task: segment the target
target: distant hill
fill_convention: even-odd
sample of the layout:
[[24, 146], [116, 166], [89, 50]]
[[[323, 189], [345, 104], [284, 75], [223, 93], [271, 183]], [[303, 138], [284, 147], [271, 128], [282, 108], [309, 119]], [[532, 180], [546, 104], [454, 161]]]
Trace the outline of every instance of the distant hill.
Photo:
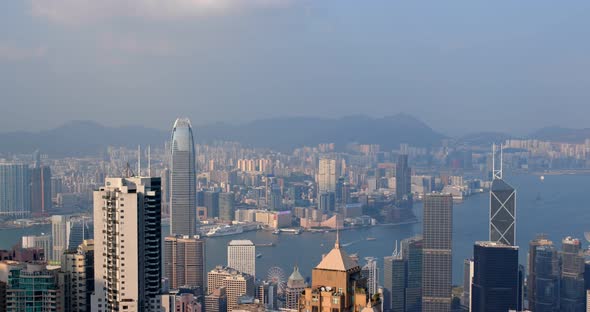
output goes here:
[[[195, 127], [194, 131], [197, 142], [210, 143], [214, 141], [236, 141], [252, 147], [267, 147], [279, 150], [286, 150], [305, 145], [312, 146], [321, 143], [333, 142], [340, 148], [351, 142], [357, 142], [365, 144], [379, 144], [385, 149], [398, 148], [401, 143], [424, 147], [438, 145], [445, 136], [437, 132], [421, 121], [409, 115], [399, 114], [381, 118], [375, 118], [364, 116], [352, 116], [335, 119], [306, 117], [273, 118], [254, 121], [239, 125], [233, 125], [221, 123]], [[170, 132], [137, 126], [115, 127], [106, 127], [92, 121], [73, 121], [54, 129], [35, 133], [23, 132], [0, 133], [0, 152], [29, 153], [37, 149], [52, 156], [74, 156], [95, 155], [110, 145], [134, 147], [138, 145], [149, 145], [160, 146], [170, 138]]]
[[480, 133], [475, 133], [464, 136], [457, 139], [458, 142], [469, 145], [480, 146], [485, 146], [489, 147], [494, 143], [501, 143], [509, 139], [514, 137], [506, 133], [494, 132], [478, 132]]
[[581, 143], [590, 138], [590, 128], [576, 129], [560, 127], [556, 126], [550, 127], [545, 127], [538, 130], [530, 134], [529, 138], [548, 141], [562, 142], [577, 143]]

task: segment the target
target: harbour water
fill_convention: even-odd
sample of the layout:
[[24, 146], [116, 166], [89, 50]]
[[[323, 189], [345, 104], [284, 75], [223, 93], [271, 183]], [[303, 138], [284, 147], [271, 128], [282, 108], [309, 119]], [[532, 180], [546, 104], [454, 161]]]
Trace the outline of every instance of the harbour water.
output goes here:
[[[590, 205], [587, 194], [590, 184], [590, 175], [547, 175], [543, 181], [537, 175], [514, 175], [504, 178], [517, 189], [517, 241], [520, 247], [520, 263], [525, 264], [529, 241], [539, 233], [544, 233], [561, 248], [561, 239], [566, 236], [572, 236], [584, 239], [584, 231], [590, 231]], [[263, 255], [256, 259], [257, 278], [264, 278], [269, 269], [275, 266], [281, 267], [288, 278], [294, 265], [298, 265], [303, 275], [309, 278], [312, 269], [333, 246], [337, 233], [303, 233], [299, 235], [285, 234], [275, 235], [270, 231], [259, 231], [230, 236], [207, 238], [207, 268], [211, 270], [215, 265], [226, 263], [226, 246], [231, 239], [250, 239], [256, 244], [274, 243], [274, 247], [258, 247], [256, 252]], [[461, 284], [463, 259], [471, 257], [474, 241], [488, 240], [489, 195], [485, 193], [471, 197], [454, 207], [453, 280], [455, 284]], [[381, 266], [383, 257], [391, 254], [396, 241], [421, 233], [421, 223], [396, 226], [380, 226], [343, 231], [340, 234], [342, 245], [349, 254], [357, 253], [364, 264], [364, 257], [377, 257]], [[32, 228], [0, 230], [0, 248], [5, 249], [15, 244], [22, 235], [38, 234], [51, 231], [50, 226], [37, 226]], [[421, 220], [422, 212], [421, 204], [416, 204], [416, 214]], [[167, 226], [162, 233], [168, 234]], [[369, 236], [376, 240], [366, 240]]]

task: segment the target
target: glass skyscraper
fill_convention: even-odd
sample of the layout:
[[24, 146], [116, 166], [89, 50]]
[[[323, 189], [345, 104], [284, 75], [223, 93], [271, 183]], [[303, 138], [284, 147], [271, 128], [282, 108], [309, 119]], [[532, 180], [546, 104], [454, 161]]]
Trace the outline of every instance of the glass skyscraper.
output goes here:
[[196, 234], [196, 170], [194, 140], [190, 120], [185, 118], [180, 118], [175, 121], [172, 134], [171, 155], [170, 186], [170, 228], [171, 234], [186, 235], [192, 236]]
[[0, 214], [14, 216], [27, 216], [31, 211], [31, 198], [30, 175], [30, 170], [26, 164], [0, 163]]
[[503, 312], [518, 309], [519, 281], [518, 247], [495, 242], [477, 242], [474, 247], [474, 270], [471, 297], [472, 295], [471, 311], [476, 312]]
[[492, 185], [490, 191], [490, 229], [489, 233], [491, 241], [497, 242], [513, 246], [515, 245], [516, 233], [516, 190], [502, 179], [497, 178], [492, 181]]

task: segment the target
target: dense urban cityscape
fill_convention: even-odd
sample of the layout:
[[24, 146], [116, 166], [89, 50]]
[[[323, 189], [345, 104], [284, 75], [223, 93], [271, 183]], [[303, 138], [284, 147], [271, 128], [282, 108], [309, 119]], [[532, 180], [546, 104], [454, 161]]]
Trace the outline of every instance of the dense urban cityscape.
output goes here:
[[[50, 224], [50, 233], [25, 235], [8, 250], [0, 250], [0, 309], [8, 311], [316, 311], [585, 311], [590, 287], [590, 264], [580, 239], [572, 236], [551, 239], [562, 239], [561, 248], [542, 234], [525, 246], [517, 246], [518, 212], [517, 190], [504, 178], [504, 171], [533, 172], [540, 181], [562, 170], [577, 170], [590, 159], [590, 141], [578, 144], [509, 139], [497, 145], [472, 145], [444, 142], [439, 148], [419, 148], [404, 143], [396, 150], [382, 150], [378, 144], [353, 143], [341, 148], [332, 143], [298, 147], [289, 154], [268, 149], [250, 148], [234, 142], [220, 142], [210, 145], [196, 144], [190, 120], [181, 117], [174, 122], [171, 139], [158, 146], [130, 148], [111, 146], [97, 157], [54, 158], [38, 150], [30, 154], [6, 154], [0, 165], [0, 206], [3, 230], [34, 229]], [[274, 248], [281, 241], [257, 242], [239, 237], [251, 232], [269, 233], [273, 237], [336, 234], [332, 249], [327, 249], [310, 272], [301, 272], [297, 263], [287, 258], [273, 258], [275, 265], [262, 272], [255, 270], [266, 248]], [[489, 196], [489, 214], [489, 219], [473, 221], [488, 226], [489, 240], [472, 241], [472, 258], [464, 259], [462, 284], [453, 283], [453, 208], [473, 196]], [[401, 227], [420, 223], [422, 232], [394, 243], [389, 237], [358, 237], [357, 241], [342, 243], [339, 234], [371, 227]], [[207, 263], [206, 241], [229, 235], [226, 262]], [[371, 254], [347, 254], [347, 245], [364, 242], [390, 249], [390, 256], [378, 258]], [[519, 253], [526, 253], [526, 263], [519, 262]]]

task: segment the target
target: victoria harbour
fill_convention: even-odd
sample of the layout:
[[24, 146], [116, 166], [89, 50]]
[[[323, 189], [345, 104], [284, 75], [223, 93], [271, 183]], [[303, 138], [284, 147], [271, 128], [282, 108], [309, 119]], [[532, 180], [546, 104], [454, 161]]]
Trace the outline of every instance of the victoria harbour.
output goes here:
[[[517, 190], [517, 238], [520, 262], [526, 263], [529, 242], [538, 234], [545, 234], [560, 245], [559, 241], [564, 237], [570, 236], [582, 239], [585, 231], [590, 231], [590, 207], [585, 207], [590, 175], [549, 175], [542, 181], [538, 175], [528, 174], [521, 174], [508, 177]], [[319, 233], [304, 232], [299, 235], [283, 234], [275, 235], [270, 231], [255, 231], [230, 236], [206, 238], [206, 260], [207, 270], [214, 268], [218, 264], [227, 263], [227, 244], [234, 239], [247, 239], [259, 245], [273, 243], [272, 247], [258, 247], [256, 252], [262, 254], [255, 263], [261, 279], [271, 267], [279, 267], [288, 275], [297, 264], [304, 277], [310, 277], [312, 268], [321, 260], [321, 255], [327, 253], [334, 245], [337, 232]], [[470, 197], [461, 203], [455, 203], [453, 217], [453, 284], [461, 284], [463, 260], [472, 257], [474, 241], [483, 241], [488, 239], [489, 193], [483, 193]], [[350, 254], [359, 254], [361, 265], [366, 257], [376, 257], [382, 266], [382, 257], [391, 255], [397, 241], [421, 233], [421, 223], [394, 226], [384, 225], [341, 231], [340, 238], [343, 248]], [[0, 240], [0, 248], [5, 249], [9, 248], [17, 242], [21, 235], [35, 235], [51, 232], [50, 225], [3, 230]], [[415, 204], [416, 215], [421, 218], [422, 204]], [[164, 227], [162, 231], [163, 235], [167, 235], [170, 228]], [[366, 240], [370, 237], [377, 240]]]

